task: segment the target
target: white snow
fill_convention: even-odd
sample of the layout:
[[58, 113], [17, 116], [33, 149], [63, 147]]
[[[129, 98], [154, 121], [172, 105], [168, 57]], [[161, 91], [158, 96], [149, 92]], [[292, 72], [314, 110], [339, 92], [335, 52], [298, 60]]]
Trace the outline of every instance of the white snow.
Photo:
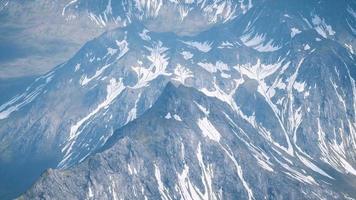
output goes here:
[[304, 50], [309, 50], [310, 48], [309, 44], [305, 44], [307, 45], [304, 45]]
[[182, 121], [181, 117], [179, 115], [175, 114], [174, 113], [173, 118], [177, 121]]
[[189, 69], [185, 67], [180, 64], [177, 64], [176, 68], [174, 69], [174, 73], [175, 77], [172, 79], [175, 80], [183, 84], [183, 85], [185, 84], [185, 80], [188, 78], [193, 77], [193, 73]]
[[351, 174], [356, 176], [356, 170], [345, 158], [345, 157], [344, 153], [342, 149], [338, 149], [339, 147], [335, 148], [334, 145], [326, 140], [326, 136], [323, 130], [322, 131], [321, 123], [319, 118], [317, 118], [318, 132], [317, 130], [318, 136], [318, 144], [323, 156], [321, 159], [325, 162], [332, 166], [332, 167], [338, 171], [342, 172], [343, 171], [347, 174]]
[[134, 120], [135, 118], [136, 120], [137, 114], [137, 105], [141, 97], [141, 93], [142, 94], [141, 92], [136, 99], [134, 106], [128, 113], [128, 115], [127, 120], [125, 124], [129, 123], [129, 122]]
[[101, 103], [91, 112], [85, 117], [83, 118], [74, 125], [71, 128], [69, 140], [73, 139], [76, 135], [79, 128], [83, 123], [93, 116], [102, 109], [104, 108], [106, 109], [111, 103], [125, 88], [125, 87], [123, 84], [121, 78], [118, 82], [115, 78], [112, 78], [107, 86], [107, 92], [106, 99]]
[[224, 91], [217, 85], [216, 80], [217, 79], [214, 79], [212, 91], [207, 89], [208, 88], [200, 88], [199, 91], [210, 97], [214, 97], [218, 99], [223, 102], [227, 103], [234, 111], [238, 111], [239, 110], [234, 100], [233, 95], [234, 93], [241, 83], [243, 83], [243, 79], [236, 80], [232, 80], [234, 81], [236, 85], [234, 89], [228, 92], [228, 93]]
[[[232, 130], [236, 137], [238, 137], [241, 141], [245, 143], [245, 144], [253, 154], [253, 155], [256, 159], [259, 165], [264, 169], [270, 172], [272, 172], [274, 171], [272, 167], [273, 167], [273, 164], [269, 161], [270, 159], [261, 149], [257, 147], [253, 144], [251, 142], [247, 142], [244, 138], [239, 136], [233, 128]], [[229, 120], [230, 124], [231, 125], [235, 127], [236, 129], [240, 129], [243, 134], [248, 138], [249, 138], [247, 134], [241, 129], [235, 123], [225, 112], [223, 112], [226, 118]], [[227, 151], [226, 148], [225, 151]], [[254, 123], [253, 121], [252, 124]]]
[[[91, 81], [97, 78], [109, 67], [116, 61], [120, 59], [129, 51], [128, 44], [125, 38], [124, 40], [120, 41], [116, 40], [116, 44], [119, 48], [119, 52], [120, 52], [116, 58], [115, 61], [105, 65], [95, 72], [94, 76], [88, 78], [86, 75], [81, 77], [80, 82], [80, 83], [82, 86], [86, 85]], [[112, 54], [114, 52], [116, 51], [111, 48], [111, 50], [108, 49], [108, 54], [110, 50]]]
[[91, 81], [100, 76], [107, 68], [111, 66], [111, 64], [106, 64], [108, 65], [104, 65], [103, 67], [96, 71], [96, 74], [95, 72], [94, 76], [88, 78], [86, 75], [81, 77], [80, 82], [80, 83], [82, 86], [86, 85]]
[[300, 82], [295, 81], [293, 85], [293, 88], [299, 92], [300, 92], [300, 93], [304, 91], [305, 87], [305, 82], [300, 83]]
[[91, 185], [89, 185], [88, 190], [88, 198], [93, 198], [94, 196], [94, 194], [92, 190]]
[[179, 7], [179, 12], [181, 19], [182, 22], [189, 13], [190, 9], [190, 8], [187, 7], [183, 5], [179, 5], [178, 9]]
[[252, 8], [252, 0], [248, 0], [248, 5], [245, 5], [244, 2], [246, 2], [241, 0], [239, 1], [240, 3], [240, 7], [242, 11], [243, 14], [245, 14], [248, 10]]
[[[284, 134], [289, 148], [286, 148], [274, 141], [267, 130], [264, 131], [267, 134], [263, 134], [263, 136], [275, 145], [282, 149], [292, 156], [293, 156], [293, 146], [291, 145], [289, 136], [287, 132], [284, 127], [282, 120], [279, 114], [279, 111], [275, 104], [272, 101], [270, 95], [274, 95], [274, 92], [269, 92], [270, 87], [268, 87], [264, 80], [265, 78], [270, 76], [276, 72], [280, 69], [281, 74], [289, 66], [290, 62], [285, 63], [283, 64], [284, 59], [280, 59], [275, 63], [270, 64], [266, 65], [260, 63], [262, 62], [258, 59], [255, 65], [251, 66], [251, 64], [243, 65], [239, 65], [235, 67], [236, 70], [252, 79], [258, 80], [258, 92], [263, 96], [270, 107], [273, 111], [276, 118], [277, 118], [281, 128], [282, 128]], [[272, 87], [273, 91], [275, 89]]]
[[218, 71], [222, 72], [223, 71], [228, 71], [229, 69], [228, 65], [225, 63], [219, 60], [218, 62], [217, 60], [215, 64], [209, 63], [205, 62], [207, 63], [200, 62], [198, 63], [196, 63], [207, 71], [211, 73], [214, 73]]
[[227, 79], [231, 78], [231, 75], [224, 72], [223, 71], [220, 75], [221, 77]]
[[259, 157], [256, 155], [253, 156], [256, 158], [256, 159], [260, 167], [261, 167], [266, 170], [270, 172], [273, 172], [274, 171], [272, 167]]
[[309, 159], [304, 157], [304, 156], [297, 154], [299, 159], [301, 160], [304, 165], [316, 172], [331, 179], [335, 179], [329, 175], [324, 171], [310, 161], [308, 160]]
[[355, 54], [354, 49], [353, 51], [353, 46], [350, 44], [346, 44], [345, 42], [345, 47], [352, 53], [350, 54]]
[[178, 181], [176, 188], [176, 189], [180, 194], [182, 199], [187, 200], [194, 200], [198, 199], [209, 200], [213, 200], [217, 199], [214, 192], [213, 187], [212, 181], [214, 176], [213, 171], [212, 165], [207, 165], [204, 163], [202, 149], [201, 150], [201, 145], [199, 142], [197, 149], [196, 154], [202, 174], [201, 175], [201, 180], [204, 187], [204, 193], [197, 188], [191, 181], [189, 175], [189, 167], [184, 161], [184, 167], [182, 172], [181, 173], [177, 173]]
[[[162, 0], [143, 0], [145, 1], [139, 0], [135, 0], [134, 2], [135, 6], [138, 10], [138, 11], [142, 13], [143, 11], [149, 17], [156, 17], [158, 14], [163, 4]], [[142, 19], [143, 15], [139, 15], [140, 19]]]
[[224, 41], [220, 44], [221, 45], [217, 47], [220, 49], [222, 49], [227, 48], [229, 49], [235, 46], [230, 42], [228, 41]]
[[199, 121], [197, 122], [198, 126], [201, 130], [204, 137], [208, 137], [208, 138], [217, 142], [219, 142], [221, 137], [220, 133], [217, 130], [214, 126], [209, 120], [207, 117], [205, 117], [197, 120]]
[[79, 63], [75, 65], [75, 72], [76, 72], [80, 69], [81, 63], [80, 65]]
[[206, 42], [190, 41], [182, 41], [184, 44], [189, 45], [189, 46], [198, 50], [205, 53], [209, 52], [212, 48], [212, 43]]
[[298, 171], [294, 169], [287, 164], [282, 162], [278, 159], [275, 157], [274, 157], [275, 159], [283, 168], [287, 170], [288, 171], [281, 171], [290, 177], [300, 182], [313, 185], [318, 185], [318, 184], [312, 176], [306, 175], [301, 172]]
[[203, 194], [199, 190], [191, 181], [189, 177], [189, 166], [185, 164], [182, 172], [177, 174], [178, 180], [178, 189], [181, 195], [184, 200], [191, 200], [202, 199]]
[[260, 52], [273, 52], [280, 49], [281, 47], [277, 45], [273, 44], [275, 43], [273, 39], [268, 40], [267, 42], [266, 37], [264, 34], [254, 34], [248, 33], [240, 37], [241, 41], [245, 44], [244, 45], [252, 48]]
[[111, 182], [111, 185], [108, 187], [111, 189], [112, 199], [115, 200], [119, 200], [118, 193], [116, 191], [116, 184], [111, 175], [109, 175], [109, 178]]
[[331, 25], [326, 24], [325, 20], [321, 18], [317, 15], [314, 15], [312, 19], [312, 22], [314, 26], [314, 28], [317, 32], [320, 35], [325, 38], [329, 37], [327, 36], [331, 36], [335, 35], [335, 31], [332, 29]]
[[214, 23], [221, 19], [223, 19], [223, 23], [224, 23], [236, 17], [236, 6], [234, 6], [232, 2], [228, 1], [214, 1], [214, 3], [209, 5], [205, 6], [205, 8], [203, 9], [206, 14], [207, 12], [207, 16], [210, 23]]
[[63, 166], [65, 163], [68, 158], [69, 160], [69, 155], [71, 151], [71, 149], [75, 142], [75, 138], [81, 133], [80, 127], [92, 117], [96, 115], [99, 111], [103, 109], [107, 109], [110, 104], [114, 101], [116, 97], [120, 95], [122, 91], [126, 88], [122, 81], [122, 79], [118, 80], [115, 79], [115, 78], [111, 78], [106, 90], [107, 94], [105, 100], [102, 102], [93, 110], [87, 115], [81, 119], [71, 126], [69, 135], [68, 142], [62, 150], [63, 151], [61, 152], [66, 151], [66, 153], [63, 160], [59, 163], [59, 166]]
[[119, 52], [120, 52], [117, 58], [117, 60], [121, 58], [123, 56], [129, 51], [128, 43], [126, 39], [126, 37], [125, 35], [125, 39], [121, 40], [122, 41], [117, 40], [115, 41], [117, 46], [119, 47]]
[[127, 168], [130, 175], [134, 174], [133, 173], [132, 169], [131, 168], [130, 164], [127, 164]]
[[348, 161], [345, 161], [347, 160], [341, 157], [340, 158], [341, 164], [345, 170], [347, 174], [351, 174], [355, 176], [356, 176], [356, 169], [354, 168], [353, 167]]
[[155, 172], [155, 176], [158, 186], [159, 192], [163, 200], [170, 200], [172, 199], [169, 195], [168, 189], [165, 187], [163, 181], [162, 183], [161, 175], [160, 171], [157, 165], [155, 164], [154, 163]]
[[51, 79], [53, 76], [53, 72], [51, 72], [37, 79], [36, 78], [36, 83], [39, 80], [46, 80], [45, 82], [38, 85], [37, 87], [33, 88], [31, 86], [27, 88], [25, 92], [23, 94], [16, 96], [9, 101], [5, 103], [0, 106], [0, 120], [8, 118], [13, 112], [17, 111], [26, 105], [30, 103], [43, 92], [44, 88]]
[[139, 36], [142, 37], [140, 38], [146, 41], [150, 41], [151, 39], [152, 38], [148, 35], [146, 34], [150, 32], [146, 29], [142, 29], [144, 30], [140, 33], [139, 32]]
[[220, 144], [220, 146], [225, 152], [232, 161], [234, 164], [236, 168], [237, 173], [239, 178], [242, 183], [242, 184], [248, 195], [248, 199], [250, 200], [255, 199], [251, 188], [249, 186], [245, 179], [244, 180], [242, 168], [235, 158], [232, 152]]
[[71, 1], [63, 7], [62, 12], [62, 16], [66, 15], [65, 14], [66, 9], [71, 5], [77, 2], [79, 0], [73, 0]]
[[112, 56], [118, 52], [118, 49], [115, 49], [110, 47], [108, 48], [107, 49], [107, 53], [105, 57], [108, 56]]
[[207, 116], [209, 115], [209, 110], [200, 104], [195, 101], [194, 102], [203, 113]]
[[295, 37], [296, 35], [301, 33], [301, 31], [297, 28], [293, 27], [292, 29], [291, 27], [291, 38]]
[[335, 93], [339, 100], [342, 104], [345, 110], [346, 113], [347, 108], [346, 103], [342, 96], [343, 95], [339, 93], [337, 84], [332, 81], [330, 77], [329, 79], [335, 91]]
[[168, 49], [161, 44], [163, 43], [159, 41], [158, 44], [151, 48], [152, 47], [146, 47], [146, 48], [150, 53], [150, 54], [147, 58], [151, 63], [151, 64], [148, 69], [142, 66], [131, 67], [136, 72], [138, 81], [134, 87], [135, 89], [145, 87], [149, 84], [149, 82], [155, 79], [159, 76], [162, 75], [168, 76], [171, 75], [167, 73], [166, 70], [167, 67], [169, 62], [169, 58], [167, 56], [166, 52]]
[[101, 27], [105, 27], [106, 25], [105, 18], [101, 17], [103, 16], [101, 15], [98, 16], [93, 13], [89, 12], [88, 14], [89, 18], [99, 26]]
[[171, 119], [172, 117], [170, 113], [167, 113], [165, 117], [165, 119]]
[[205, 192], [202, 199], [217, 199], [214, 193], [212, 185], [213, 174], [213, 170], [211, 165], [206, 166], [203, 160], [202, 149], [201, 150], [201, 145], [199, 142], [198, 147], [196, 154], [197, 158], [199, 162], [199, 165], [202, 171], [201, 179], [203, 183]]
[[193, 54], [191, 52], [187, 51], [182, 51], [181, 54], [185, 60], [188, 60], [192, 58], [193, 56]]

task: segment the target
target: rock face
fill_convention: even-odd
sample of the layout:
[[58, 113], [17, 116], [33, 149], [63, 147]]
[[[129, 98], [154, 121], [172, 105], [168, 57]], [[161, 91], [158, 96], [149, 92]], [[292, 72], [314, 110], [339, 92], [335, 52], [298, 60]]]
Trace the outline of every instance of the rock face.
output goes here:
[[[303, 174], [303, 170], [311, 171], [301, 163], [290, 157], [287, 158], [276, 153], [272, 148], [246, 120], [239, 116], [226, 104], [213, 97], [208, 97], [194, 89], [181, 86], [177, 88], [169, 83], [155, 104], [138, 119], [116, 131], [100, 151], [73, 168], [66, 170], [49, 170], [43, 176], [23, 197], [27, 199], [147, 199], [265, 199], [294, 199], [319, 198], [334, 199], [342, 197], [340, 190], [337, 185], [331, 186], [322, 181], [335, 182], [333, 178], [326, 176], [315, 178]], [[295, 167], [291, 166], [289, 162], [293, 162]], [[290, 172], [282, 172], [287, 168]]]
[[[171, 1], [122, 1], [122, 10], [131, 20], [123, 27], [109, 31], [89, 42], [72, 58], [36, 80], [28, 89], [0, 107], [0, 176], [5, 178], [0, 180], [1, 198], [15, 197], [29, 188], [45, 169], [51, 168], [21, 197], [31, 199], [81, 199], [85, 198], [174, 199], [261, 199], [265, 198], [275, 199], [356, 198], [356, 111], [355, 22], [355, 5], [353, 1], [334, 2], [330, 1], [320, 2], [315, 1], [297, 2], [272, 1], [246, 2], [236, 5], [235, 1], [186, 1], [182, 4]], [[162, 30], [152, 31], [166, 18], [173, 21], [182, 15], [164, 15], [168, 8], [177, 9], [184, 5], [191, 11], [182, 21], [195, 18], [194, 12], [201, 12], [200, 17], [208, 17], [203, 29], [190, 32], [191, 24], [181, 24], [180, 31], [162, 26]], [[101, 9], [93, 2], [84, 3], [74, 1], [65, 7], [64, 12], [88, 12], [96, 7], [95, 19], [100, 18]], [[235, 9], [234, 16], [228, 15], [228, 5]], [[214, 12], [217, 20], [209, 20]], [[162, 5], [152, 12], [153, 5]], [[137, 2], [129, 8], [127, 2]], [[144, 14], [140, 16], [139, 7]]]

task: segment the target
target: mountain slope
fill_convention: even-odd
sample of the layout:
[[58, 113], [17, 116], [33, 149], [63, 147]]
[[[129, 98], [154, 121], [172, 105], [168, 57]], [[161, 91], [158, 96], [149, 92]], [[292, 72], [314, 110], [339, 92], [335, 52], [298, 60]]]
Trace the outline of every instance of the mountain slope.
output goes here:
[[[342, 11], [344, 18], [331, 19], [324, 14], [335, 5], [327, 1], [320, 3], [313, 1], [303, 4], [266, 1], [259, 4], [255, 2], [249, 10], [225, 23], [219, 23], [196, 35], [179, 35], [169, 32], [154, 32], [149, 30], [141, 20], [134, 20], [125, 27], [112, 30], [89, 42], [72, 58], [45, 75], [37, 79], [28, 89], [0, 107], [0, 159], [2, 188], [5, 192], [16, 189], [11, 195], [16, 196], [34, 182], [45, 169], [50, 168], [67, 169], [80, 163], [103, 146], [114, 132], [145, 113], [156, 101], [169, 81], [182, 84], [194, 88], [209, 97], [214, 97], [227, 104], [230, 110], [249, 124], [251, 130], [246, 131], [247, 137], [252, 137], [250, 132], [255, 132], [254, 140], [262, 142], [266, 147], [255, 144], [266, 156], [272, 152], [264, 148], [272, 148], [278, 155], [274, 162], [282, 166], [279, 171], [287, 171], [287, 173], [302, 176], [301, 181], [311, 174], [317, 174], [340, 182], [347, 194], [355, 188], [356, 164], [355, 102], [356, 94], [355, 82], [356, 74], [354, 49], [353, 14], [354, 2], [342, 1], [335, 11]], [[21, 182], [22, 186], [6, 185], [10, 182], [16, 183]], [[293, 161], [281, 161], [279, 156]], [[299, 170], [305, 167], [309, 169], [304, 172]], [[21, 170], [26, 174], [18, 174]]]
[[[193, 89], [181, 86], [177, 88], [169, 83], [153, 107], [136, 120], [115, 132], [100, 152], [88, 158], [79, 165], [68, 170], [48, 170], [42, 177], [22, 198], [27, 199], [94, 199], [98, 198], [105, 199], [232, 199], [240, 198], [247, 199], [289, 199], [342, 198], [343, 194], [336, 185], [331, 186], [325, 183], [334, 181], [327, 177], [305, 175], [303, 171], [309, 168], [289, 168], [289, 160], [285, 157], [281, 156], [259, 137], [258, 134], [248, 122], [236, 115], [228, 105]], [[293, 160], [297, 166], [302, 164]]]

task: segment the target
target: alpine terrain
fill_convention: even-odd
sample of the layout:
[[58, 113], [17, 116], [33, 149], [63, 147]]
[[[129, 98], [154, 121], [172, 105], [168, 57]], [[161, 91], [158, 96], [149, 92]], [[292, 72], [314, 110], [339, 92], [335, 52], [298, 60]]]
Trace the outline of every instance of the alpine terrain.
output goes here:
[[[51, 16], [62, 19], [71, 26], [83, 23], [100, 36], [88, 36], [86, 43], [69, 59], [35, 80], [14, 97], [0, 105], [0, 199], [151, 199], [155, 200], [192, 199], [356, 199], [356, 1], [350, 0], [98, 0], [35, 0], [28, 3], [33, 7], [50, 4], [60, 14]], [[0, 4], [0, 13], [19, 5], [20, 0], [12, 0]]]

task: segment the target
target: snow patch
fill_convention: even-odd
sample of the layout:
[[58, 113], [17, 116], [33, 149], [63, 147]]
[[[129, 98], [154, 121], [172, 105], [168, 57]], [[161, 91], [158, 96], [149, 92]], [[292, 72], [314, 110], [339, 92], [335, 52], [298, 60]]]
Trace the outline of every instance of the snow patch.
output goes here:
[[172, 79], [175, 80], [183, 84], [183, 85], [185, 84], [185, 80], [188, 78], [193, 77], [193, 73], [187, 68], [181, 65], [182, 64], [177, 64], [176, 68], [174, 69], [174, 73], [175, 77]]
[[190, 41], [181, 41], [185, 44], [200, 51], [205, 53], [209, 52], [212, 48], [212, 43], [206, 42]]
[[297, 154], [299, 159], [301, 160], [304, 165], [316, 172], [331, 179], [335, 179], [329, 175], [324, 171], [310, 161], [309, 162], [308, 158], [306, 158], [298, 154]]
[[304, 50], [309, 50], [310, 48], [309, 44], [305, 44], [307, 45], [304, 45]]
[[301, 33], [301, 31], [297, 28], [293, 27], [292, 29], [291, 27], [291, 35], [290, 33], [291, 37], [292, 38], [296, 36], [296, 35]]
[[[129, 51], [128, 44], [126, 40], [126, 39], [120, 41], [116, 40], [116, 44], [119, 48], [119, 52], [120, 52], [114, 61], [110, 63], [105, 65], [101, 68], [95, 72], [94, 76], [88, 78], [86, 75], [81, 77], [80, 82], [80, 83], [82, 86], [86, 85], [91, 81], [97, 78], [109, 67], [115, 62], [120, 59]], [[107, 51], [110, 51], [111, 53], [116, 52], [114, 53], [118, 52], [116, 51], [111, 48], [112, 49]]]
[[130, 123], [128, 122], [132, 121], [137, 118], [137, 105], [141, 97], [141, 92], [136, 99], [134, 106], [128, 113], [128, 115], [127, 120], [125, 124]]
[[275, 43], [273, 39], [271, 39], [267, 41], [266, 36], [263, 34], [256, 34], [248, 33], [240, 37], [241, 40], [245, 46], [250, 47], [260, 52], [273, 52], [280, 49], [281, 47], [277, 45], [275, 45]]
[[158, 186], [159, 192], [163, 200], [170, 200], [172, 199], [169, 195], [168, 189], [165, 187], [163, 181], [162, 183], [161, 175], [160, 171], [157, 165], [155, 164], [154, 163], [155, 172], [155, 176]]
[[150, 33], [149, 32], [147, 29], [143, 29], [143, 30], [140, 34], [139, 32], [139, 36], [142, 37], [140, 38], [146, 41], [150, 41], [151, 39], [151, 37], [146, 33]]
[[182, 51], [181, 54], [185, 60], [188, 60], [192, 58], [193, 56], [193, 54], [191, 52], [187, 51]]
[[353, 51], [353, 46], [350, 44], [346, 44], [345, 42], [345, 47], [352, 53], [350, 54], [355, 54], [354, 49]]
[[114, 101], [116, 97], [120, 95], [122, 91], [126, 88], [122, 81], [122, 79], [118, 80], [114, 78], [112, 78], [107, 86], [106, 90], [107, 94], [105, 100], [99, 104], [96, 108], [87, 115], [73, 125], [71, 126], [68, 141], [67, 143], [62, 150], [62, 152], [66, 152], [63, 160], [59, 163], [58, 167], [64, 167], [66, 163], [66, 162], [70, 157], [72, 146], [74, 145], [75, 141], [75, 140], [81, 132], [80, 127], [85, 123], [92, 117], [96, 115], [99, 111], [103, 109], [107, 109], [110, 104]]
[[304, 91], [305, 87], [305, 82], [301, 83], [300, 83], [296, 81], [295, 81], [293, 85], [293, 88], [299, 92], [300, 92], [300, 93]]
[[148, 69], [142, 66], [131, 67], [136, 72], [138, 81], [134, 87], [135, 89], [145, 87], [149, 84], [149, 82], [157, 78], [158, 76], [163, 75], [169, 76], [170, 74], [166, 73], [166, 69], [168, 65], [169, 61], [168, 62], [169, 58], [167, 56], [166, 52], [169, 48], [164, 47], [162, 43], [159, 40], [158, 44], [154, 45], [151, 49], [151, 47], [146, 47], [146, 48], [150, 53], [150, 54], [147, 58], [151, 63], [151, 64]]
[[207, 63], [199, 62], [198, 65], [205, 69], [207, 71], [211, 73], [216, 73], [218, 71], [222, 72], [223, 71], [228, 71], [229, 69], [228, 65], [221, 61], [216, 61], [216, 63], [215, 64], [209, 63]]
[[165, 119], [171, 119], [172, 117], [170, 113], [167, 113], [165, 117]]
[[209, 120], [207, 117], [205, 117], [197, 120], [199, 121], [197, 122], [198, 126], [201, 130], [204, 137], [208, 137], [208, 138], [217, 142], [219, 142], [221, 137], [220, 133], [217, 130], [214, 126]]
[[335, 35], [335, 31], [332, 29], [331, 25], [326, 24], [325, 20], [321, 18], [317, 15], [314, 15], [312, 18], [312, 22], [314, 26], [314, 28], [317, 32], [320, 35], [325, 38], [329, 37], [327, 36], [331, 36]]
[[174, 113], [173, 118], [177, 121], [182, 121], [181, 117], [179, 115], [175, 114]]
[[209, 110], [200, 104], [195, 101], [194, 102], [203, 113], [207, 116], [208, 116], [210, 112], [209, 111]]
[[225, 48], [229, 49], [234, 47], [234, 46], [231, 42], [227, 41], [223, 41], [220, 45], [220, 46], [217, 47], [220, 49], [224, 49]]
[[75, 67], [75, 72], [77, 72], [80, 68], [81, 64], [76, 64]]

